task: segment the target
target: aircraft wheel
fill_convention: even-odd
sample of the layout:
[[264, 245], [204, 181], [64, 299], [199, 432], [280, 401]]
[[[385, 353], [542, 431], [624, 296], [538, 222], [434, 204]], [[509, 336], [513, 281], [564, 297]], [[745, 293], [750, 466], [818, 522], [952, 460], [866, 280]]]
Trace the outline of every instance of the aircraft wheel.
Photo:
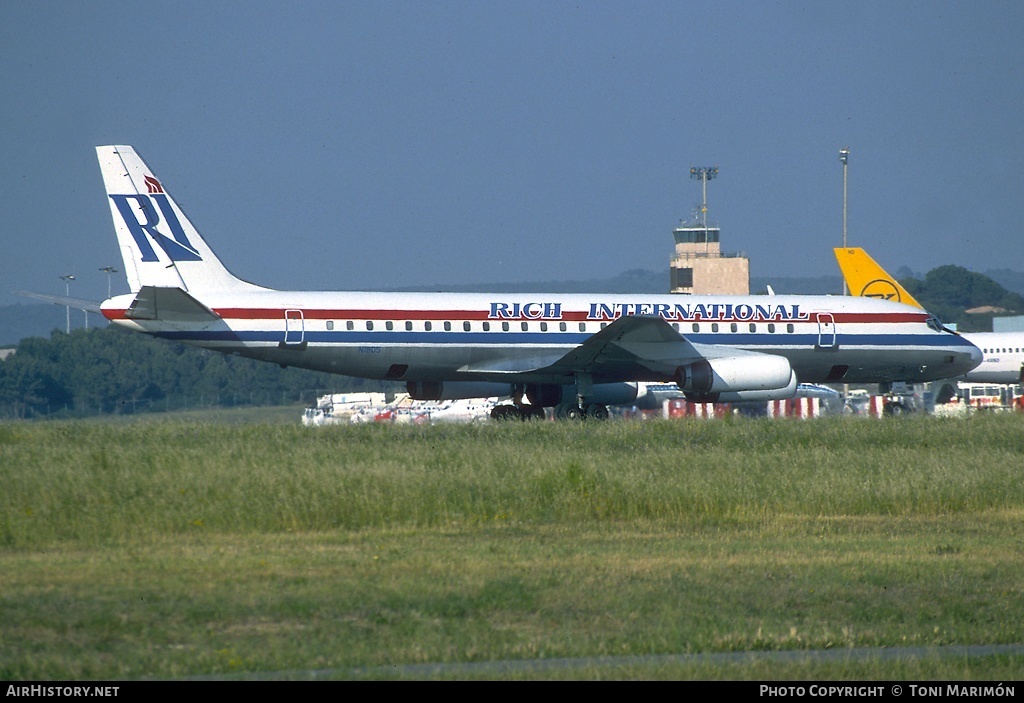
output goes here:
[[535, 420], [537, 419], [542, 420], [546, 419], [546, 414], [543, 407], [531, 405], [525, 405], [518, 407], [522, 420]]
[[515, 406], [509, 405], [500, 405], [492, 408], [490, 415], [493, 420], [501, 421], [505, 421], [519, 418], [519, 413]]
[[571, 421], [579, 421], [585, 419], [586, 416], [583, 411], [578, 405], [572, 404], [565, 404], [564, 418]]
[[[581, 414], [579, 406], [568, 403], [560, 403], [555, 406], [555, 420], [579, 420]], [[573, 411], [576, 414], [568, 414]]]
[[584, 408], [584, 413], [587, 418], [601, 421], [609, 419], [609, 413], [606, 406], [598, 403], [594, 403], [592, 404], [587, 404]]
[[884, 406], [883, 413], [886, 415], [897, 417], [904, 416], [909, 413], [909, 409], [901, 403], [890, 403]]

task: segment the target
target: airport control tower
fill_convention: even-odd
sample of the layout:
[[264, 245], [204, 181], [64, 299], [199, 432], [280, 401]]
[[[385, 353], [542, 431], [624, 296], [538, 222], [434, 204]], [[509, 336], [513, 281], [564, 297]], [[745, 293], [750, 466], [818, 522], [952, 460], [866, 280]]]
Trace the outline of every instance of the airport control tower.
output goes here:
[[709, 225], [707, 219], [707, 182], [718, 175], [718, 167], [690, 167], [691, 177], [702, 182], [703, 198], [700, 215], [689, 222], [682, 222], [673, 232], [675, 247], [670, 263], [670, 292], [685, 294], [749, 294], [749, 260], [741, 253], [722, 253], [720, 246], [720, 227]]

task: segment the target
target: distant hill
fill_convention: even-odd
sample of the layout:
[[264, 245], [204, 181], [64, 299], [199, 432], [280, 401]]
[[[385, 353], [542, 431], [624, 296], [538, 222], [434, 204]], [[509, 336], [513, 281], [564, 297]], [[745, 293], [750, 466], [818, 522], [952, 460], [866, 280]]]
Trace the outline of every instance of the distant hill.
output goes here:
[[[432, 286], [405, 287], [397, 290], [416, 292], [439, 290], [453, 292], [558, 293], [633, 294], [667, 294], [669, 290], [669, 275], [667, 270], [653, 270], [633, 269], [612, 278], [571, 281], [484, 283], [440, 287]], [[765, 294], [769, 284], [777, 294], [842, 294], [842, 278], [837, 275], [814, 278], [752, 277], [750, 281], [751, 294]]]

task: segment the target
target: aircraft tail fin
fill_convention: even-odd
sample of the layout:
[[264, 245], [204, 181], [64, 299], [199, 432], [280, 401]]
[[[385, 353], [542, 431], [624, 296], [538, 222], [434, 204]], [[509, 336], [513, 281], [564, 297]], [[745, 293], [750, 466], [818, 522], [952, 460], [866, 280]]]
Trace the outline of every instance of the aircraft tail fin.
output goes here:
[[835, 248], [834, 251], [837, 261], [845, 279], [851, 295], [861, 297], [867, 297], [891, 300], [924, 309], [922, 305], [915, 299], [889, 274], [879, 265], [861, 248]]
[[180, 289], [194, 293], [217, 291], [255, 290], [259, 287], [237, 278], [226, 269], [157, 178], [131, 146], [113, 145], [96, 147], [101, 170], [130, 289], [134, 294], [145, 286]]

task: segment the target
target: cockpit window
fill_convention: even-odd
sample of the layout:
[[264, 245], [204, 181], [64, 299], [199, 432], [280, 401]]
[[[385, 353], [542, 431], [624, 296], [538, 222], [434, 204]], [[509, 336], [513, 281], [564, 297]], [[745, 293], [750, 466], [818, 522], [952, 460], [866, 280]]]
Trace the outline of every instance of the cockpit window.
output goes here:
[[931, 329], [937, 332], [941, 332], [944, 331], [943, 325], [941, 323], [937, 318], [933, 316], [929, 316], [927, 319], [927, 326]]

